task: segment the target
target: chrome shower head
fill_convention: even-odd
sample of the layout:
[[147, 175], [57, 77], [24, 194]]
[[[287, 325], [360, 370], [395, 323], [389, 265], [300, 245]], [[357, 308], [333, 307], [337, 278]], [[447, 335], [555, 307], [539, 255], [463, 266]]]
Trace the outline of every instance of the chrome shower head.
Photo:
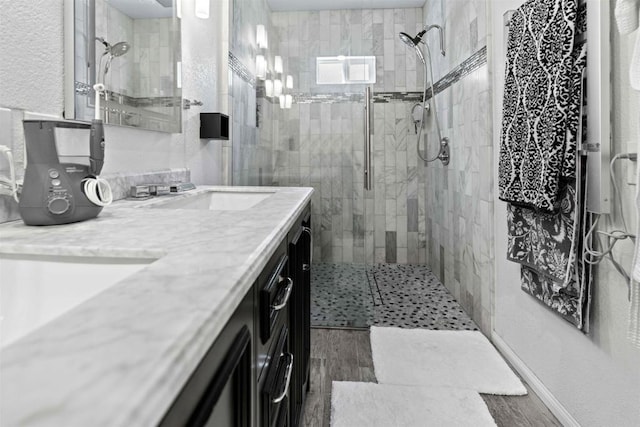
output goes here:
[[119, 42], [109, 48], [110, 53], [113, 57], [117, 57], [121, 56], [125, 54], [129, 51], [130, 47], [129, 43], [122, 41], [123, 42]]
[[415, 49], [417, 55], [423, 64], [427, 65], [426, 64], [424, 56], [421, 50], [418, 45], [424, 32], [419, 33], [414, 39], [405, 32], [399, 32], [399, 36], [402, 41], [409, 46]]
[[100, 42], [105, 46], [105, 50], [102, 55], [100, 60], [100, 64], [98, 70], [102, 69], [102, 64], [104, 57], [108, 55], [108, 57], [105, 63], [102, 76], [102, 81], [104, 82], [106, 74], [108, 73], [112, 61], [114, 57], [119, 57], [127, 53], [130, 49], [130, 45], [127, 41], [122, 41], [112, 45], [103, 38], [101, 37], [96, 37], [96, 40]]
[[411, 36], [404, 32], [400, 32], [399, 34], [399, 38], [406, 44], [411, 47], [413, 47], [417, 45], [417, 44]]
[[445, 56], [444, 41], [444, 33], [442, 27], [438, 25], [433, 24], [426, 27], [421, 31], [414, 37], [412, 37], [408, 34], [404, 32], [400, 32], [399, 36], [402, 41], [409, 46], [418, 48], [417, 47], [420, 42], [425, 43], [421, 40], [425, 34], [429, 31], [434, 28], [439, 30], [440, 38], [440, 50], [442, 55]]
[[113, 45], [112, 45], [102, 37], [96, 37], [95, 39], [103, 44], [106, 50], [103, 52], [103, 56], [108, 54], [114, 57], [118, 57], [123, 55], [128, 52], [130, 48], [130, 44], [125, 41], [119, 42]]

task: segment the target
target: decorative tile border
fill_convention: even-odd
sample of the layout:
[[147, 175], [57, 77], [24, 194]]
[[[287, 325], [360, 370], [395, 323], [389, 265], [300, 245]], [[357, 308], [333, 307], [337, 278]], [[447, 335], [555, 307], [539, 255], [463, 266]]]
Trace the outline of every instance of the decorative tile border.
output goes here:
[[[434, 91], [437, 94], [445, 90], [469, 74], [478, 69], [487, 63], [487, 47], [485, 46], [479, 50], [434, 84]], [[374, 95], [374, 103], [381, 103], [398, 101], [403, 102], [414, 102], [422, 100], [422, 92], [393, 92], [389, 93], [379, 92]], [[426, 92], [426, 98], [429, 99], [432, 97], [431, 88], [429, 87]]]
[[[110, 100], [118, 99], [122, 101], [118, 102], [123, 105], [134, 107], [172, 107], [181, 105], [181, 96], [149, 97], [135, 97], [108, 90], [106, 92]], [[83, 82], [75, 81], [75, 92], [81, 95], [88, 95], [93, 93], [93, 88], [89, 85]]]
[[84, 82], [82, 82], [75, 80], [77, 81], [74, 81], [75, 92], [81, 95], [88, 95], [93, 91], [92, 87], [88, 84]]
[[228, 62], [229, 66], [233, 73], [237, 75], [254, 88], [256, 85], [256, 78], [242, 62], [229, 50], [228, 58]]
[[[478, 69], [487, 63], [487, 46], [483, 47], [460, 64], [454, 69], [436, 83], [434, 85], [434, 89], [436, 94], [440, 93], [469, 74]], [[427, 92], [427, 98], [431, 97], [430, 88]]]
[[[469, 74], [478, 69], [487, 63], [487, 47], [484, 46], [433, 85], [436, 94], [445, 90]], [[363, 93], [345, 93], [331, 93], [323, 94], [301, 93], [292, 94], [294, 103], [300, 104], [319, 103], [332, 103], [363, 102], [364, 97]], [[270, 98], [265, 96], [263, 84], [256, 84], [256, 79], [233, 54], [229, 51], [229, 64], [233, 72], [256, 89], [258, 98], [264, 98], [271, 103], [279, 102], [275, 97]], [[422, 100], [423, 92], [376, 92], [373, 96], [373, 103], [412, 102], [418, 102]], [[427, 99], [432, 98], [431, 87], [426, 92]]]
[[317, 103], [331, 103], [362, 102], [364, 98], [364, 93], [353, 93], [345, 92], [343, 93], [334, 93], [320, 94], [302, 93], [294, 94], [293, 97], [295, 102], [300, 104]]
[[380, 103], [403, 102], [418, 102], [422, 101], [423, 91], [415, 92], [375, 92], [372, 98], [373, 103]]
[[[182, 100], [181, 96], [169, 97], [138, 97], [136, 98], [124, 96], [127, 100], [124, 104], [139, 107], [170, 107], [181, 106], [181, 102]], [[118, 94], [114, 93], [116, 95]]]

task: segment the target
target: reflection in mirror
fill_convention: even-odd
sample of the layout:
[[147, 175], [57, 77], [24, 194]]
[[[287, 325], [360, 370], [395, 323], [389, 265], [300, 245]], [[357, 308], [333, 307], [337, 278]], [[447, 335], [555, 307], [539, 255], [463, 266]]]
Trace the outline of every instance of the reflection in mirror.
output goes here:
[[176, 15], [175, 0], [67, 0], [65, 14], [65, 33], [66, 47], [74, 53], [65, 57], [65, 72], [68, 77], [65, 84], [65, 117], [80, 120], [91, 120], [94, 116], [94, 83], [104, 83], [106, 90], [101, 107], [104, 123], [168, 132], [181, 132], [181, 92], [180, 69], [181, 52], [180, 35], [180, 20]]

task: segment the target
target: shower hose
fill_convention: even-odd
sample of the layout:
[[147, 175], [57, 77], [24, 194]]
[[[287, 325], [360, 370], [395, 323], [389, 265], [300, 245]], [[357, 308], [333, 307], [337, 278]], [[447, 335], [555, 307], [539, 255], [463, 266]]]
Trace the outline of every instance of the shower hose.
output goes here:
[[[426, 63], [425, 65], [424, 81], [423, 86], [424, 90], [422, 100], [422, 116], [420, 130], [417, 135], [416, 148], [418, 157], [423, 161], [429, 163], [439, 159], [440, 157], [440, 149], [435, 157], [431, 159], [425, 158], [420, 151], [420, 144], [424, 127], [424, 114], [426, 105], [427, 85], [427, 75]], [[427, 44], [423, 43], [426, 49], [428, 58], [429, 70], [431, 77], [430, 88], [431, 86], [431, 96], [433, 100], [433, 106], [434, 118], [439, 141], [442, 141], [441, 131], [437, 112], [436, 99], [433, 82], [434, 78], [432, 68], [431, 53]], [[425, 146], [425, 157], [427, 150]]]

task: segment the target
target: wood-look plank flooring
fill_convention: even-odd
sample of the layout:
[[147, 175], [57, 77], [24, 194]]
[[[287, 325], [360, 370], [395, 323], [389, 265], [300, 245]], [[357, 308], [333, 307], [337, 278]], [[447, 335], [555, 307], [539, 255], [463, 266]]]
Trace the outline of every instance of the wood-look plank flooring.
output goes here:
[[[326, 329], [312, 328], [311, 334], [310, 389], [307, 398], [302, 426], [307, 427], [330, 427], [331, 401], [331, 381], [349, 381], [376, 382], [370, 345], [369, 332], [358, 330]], [[503, 396], [481, 395], [496, 423], [500, 427], [529, 426], [533, 427], [562, 426], [554, 416], [524, 382], [529, 394], [525, 396]]]

